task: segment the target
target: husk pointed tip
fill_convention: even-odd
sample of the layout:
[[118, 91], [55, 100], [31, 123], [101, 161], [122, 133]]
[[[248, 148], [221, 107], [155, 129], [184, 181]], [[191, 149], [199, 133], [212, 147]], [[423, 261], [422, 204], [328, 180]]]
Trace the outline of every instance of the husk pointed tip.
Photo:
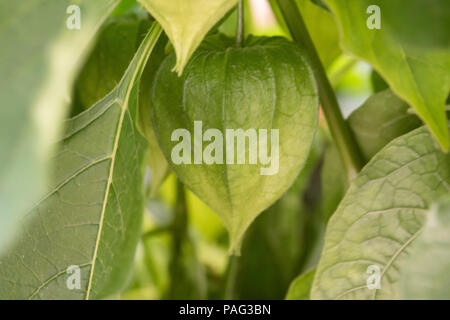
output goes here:
[[240, 241], [231, 244], [228, 250], [228, 255], [231, 256], [237, 256], [237, 257], [241, 256], [241, 249], [242, 241]]
[[175, 65], [172, 70], [172, 72], [176, 72], [179, 78], [180, 77], [181, 77], [185, 68], [185, 67], [187, 64], [187, 59], [185, 58], [178, 58], [178, 52], [177, 54], [177, 60]]
[[245, 232], [234, 232], [231, 230], [229, 230], [230, 245], [228, 251], [228, 255], [231, 256], [240, 256], [241, 254], [241, 250], [243, 239]]

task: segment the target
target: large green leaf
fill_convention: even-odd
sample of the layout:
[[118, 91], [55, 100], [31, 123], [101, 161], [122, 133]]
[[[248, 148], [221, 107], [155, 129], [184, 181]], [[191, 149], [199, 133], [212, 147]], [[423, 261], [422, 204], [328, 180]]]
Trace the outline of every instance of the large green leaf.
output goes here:
[[[175, 55], [168, 56], [158, 71], [154, 86], [152, 115], [155, 132], [164, 154], [179, 178], [203, 201], [218, 213], [230, 234], [232, 251], [238, 252], [243, 234], [257, 215], [276, 201], [291, 186], [307, 159], [316, 129], [318, 113], [317, 89], [303, 51], [299, 47], [283, 38], [248, 38], [243, 48], [234, 47], [235, 40], [221, 36], [214, 36], [207, 39], [194, 56], [181, 77], [170, 71]], [[279, 158], [279, 166], [269, 173], [270, 165], [257, 161], [250, 163], [249, 157], [259, 156], [254, 147], [258, 145], [254, 137], [253, 142], [240, 144], [244, 161], [232, 161], [225, 161], [233, 155], [236, 159], [237, 149], [235, 138], [226, 138], [226, 130], [240, 130], [244, 132], [250, 129], [262, 138], [262, 143], [270, 146], [274, 152], [273, 165]], [[201, 122], [203, 132], [209, 129], [216, 129], [213, 143], [203, 142], [205, 150], [218, 149], [213, 157], [206, 153], [209, 164], [202, 160], [195, 164], [192, 154], [203, 155], [203, 148], [198, 143], [203, 137], [195, 121]], [[193, 161], [174, 161], [171, 155], [177, 156], [180, 144], [188, 145], [190, 150], [183, 151], [183, 156]], [[172, 135], [181, 131], [188, 136], [176, 142]], [[279, 141], [268, 137], [279, 133]], [[259, 133], [265, 129], [267, 140]], [[195, 146], [191, 147], [193, 140], [197, 140]]]
[[[386, 299], [399, 297], [398, 279], [410, 250], [410, 246], [423, 228], [426, 213], [431, 203], [441, 195], [450, 192], [450, 155], [443, 153], [428, 131], [426, 127], [421, 127], [391, 142], [371, 160], [352, 183], [346, 195], [327, 225], [324, 250], [318, 267], [312, 290], [312, 299]], [[377, 267], [379, 271], [381, 289], [369, 289], [366, 282], [373, 279], [368, 273], [375, 271]]]
[[[402, 22], [407, 21], [408, 25], [416, 23], [402, 17], [406, 11], [402, 8], [409, 6], [410, 0], [397, 1], [387, 0], [351, 0], [347, 1], [333, 0], [327, 0], [329, 6], [336, 16], [342, 33], [342, 44], [346, 50], [370, 63], [386, 81], [397, 95], [411, 105], [428, 126], [433, 135], [446, 152], [449, 148], [449, 138], [446, 125], [445, 102], [450, 90], [450, 52], [448, 48], [435, 47], [431, 48], [416, 46], [402, 37], [398, 37], [393, 26], [389, 27], [384, 24], [383, 16], [399, 16]], [[427, 35], [439, 37], [448, 37], [448, 30], [440, 28], [440, 33], [436, 35], [431, 35], [434, 29], [435, 19], [448, 17], [433, 15], [434, 9], [420, 12], [422, 24], [420, 26]], [[366, 11], [370, 5], [378, 5], [381, 10], [381, 29], [369, 29], [366, 23], [370, 16]], [[402, 2], [401, 11], [391, 11], [397, 7], [391, 4], [395, 2]], [[448, 1], [441, 0], [439, 10], [448, 8]]]
[[203, 39], [214, 25], [231, 9], [237, 4], [238, 0], [163, 0], [139, 0], [142, 4], [150, 13], [162, 26], [174, 47], [177, 55], [177, 61], [174, 70], [181, 74], [188, 61]]
[[[97, 29], [117, 2], [117, 0], [101, 0], [97, 1], [85, 0], [76, 1], [68, 0], [38, 0], [16, 1], [0, 0], [0, 41], [2, 45], [0, 52], [0, 94], [2, 106], [0, 113], [0, 249], [6, 242], [15, 232], [18, 219], [35, 203], [45, 190], [47, 174], [47, 163], [52, 149], [52, 145], [57, 139], [66, 110], [72, 76], [80, 56]], [[66, 19], [72, 17], [65, 11], [73, 2], [81, 8], [81, 30], [69, 30], [66, 26]]]
[[400, 282], [401, 296], [405, 299], [450, 299], [450, 279], [448, 275], [450, 268], [450, 198], [448, 195], [432, 206], [428, 214], [426, 224], [422, 233], [418, 236], [413, 245], [411, 255], [405, 262], [405, 269], [401, 275]]
[[[47, 194], [28, 215], [24, 222], [24, 234], [0, 260], [0, 297], [4, 299], [61, 299], [100, 298], [114, 293], [121, 288], [131, 266], [140, 231], [143, 208], [143, 162], [146, 143], [137, 128], [139, 78], [162, 29], [155, 23], [130, 65], [122, 80], [112, 92], [87, 111], [66, 122], [64, 136], [53, 159], [55, 164], [52, 186]], [[72, 265], [79, 266], [81, 273], [81, 289], [70, 291], [66, 284], [68, 277], [67, 268]]]
[[422, 123], [416, 115], [409, 112], [410, 106], [399, 98], [391, 91], [391, 90], [387, 89], [369, 97], [366, 102], [352, 113], [347, 120], [363, 153], [367, 161], [369, 160], [388, 143], [394, 139], [419, 127]]

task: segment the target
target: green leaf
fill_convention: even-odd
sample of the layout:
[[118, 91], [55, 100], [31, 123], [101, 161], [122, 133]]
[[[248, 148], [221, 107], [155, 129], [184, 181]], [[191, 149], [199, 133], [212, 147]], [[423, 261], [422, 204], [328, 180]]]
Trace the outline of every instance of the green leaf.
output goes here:
[[401, 275], [400, 280], [401, 297], [405, 299], [429, 299], [433, 300], [450, 299], [450, 281], [448, 274], [450, 267], [450, 197], [447, 195], [430, 208], [430, 211], [427, 216], [427, 221], [423, 231], [414, 242], [412, 247], [411, 254], [405, 262], [405, 268]]
[[[98, 40], [77, 77], [74, 88], [74, 100], [71, 114], [75, 115], [87, 109], [110, 92], [119, 82], [123, 75], [151, 24], [151, 19], [147, 12], [136, 12], [108, 19], [99, 31]], [[159, 187], [167, 176], [169, 167], [159, 147], [152, 127], [150, 115], [150, 91], [156, 71], [164, 57], [164, 48], [167, 42], [167, 37], [161, 37], [154, 49], [151, 59], [147, 65], [142, 76], [139, 101], [140, 105], [140, 125], [149, 143], [148, 154], [148, 164], [151, 169], [150, 195], [154, 196]]]
[[[411, 245], [422, 229], [427, 211], [434, 200], [450, 191], [450, 155], [443, 153], [435, 142], [426, 127], [422, 127], [394, 140], [378, 153], [365, 167], [353, 182], [337, 210], [328, 223], [324, 248], [313, 285], [312, 299], [387, 299], [399, 297], [398, 280], [400, 271], [405, 267], [405, 259], [409, 254]], [[379, 268], [381, 289], [369, 289], [366, 283], [373, 284], [370, 272], [377, 271], [373, 268]]]
[[[152, 114], [155, 132], [164, 154], [180, 179], [204, 202], [217, 212], [230, 233], [232, 252], [238, 253], [242, 236], [255, 217], [279, 198], [289, 188], [304, 165], [308, 156], [317, 124], [318, 110], [317, 89], [303, 51], [298, 46], [281, 38], [249, 38], [244, 48], [233, 47], [236, 40], [214, 35], [201, 46], [188, 65], [181, 78], [169, 70], [175, 59], [173, 54], [164, 61], [158, 72], [153, 92], [153, 103]], [[224, 152], [218, 161], [214, 160], [210, 165], [202, 162], [195, 164], [191, 151], [186, 151], [186, 157], [191, 159], [191, 164], [184, 163], [175, 164], [171, 158], [176, 146], [187, 145], [194, 151], [190, 141], [172, 141], [172, 135], [176, 129], [186, 129], [195, 140], [194, 121], [201, 121], [203, 133], [208, 129], [218, 129], [221, 136], [226, 137], [225, 129], [242, 130], [255, 129], [267, 129], [267, 144], [277, 150], [270, 142], [273, 129], [279, 130], [279, 141], [278, 156], [274, 153], [274, 160], [279, 159], [279, 168], [264, 176], [261, 169], [270, 167], [261, 163], [243, 165], [227, 164], [226, 141], [215, 145]], [[196, 148], [198, 155], [204, 151]], [[251, 150], [245, 150], [245, 154], [251, 154]], [[229, 147], [234, 146], [230, 140]], [[211, 145], [205, 141], [204, 146]]]
[[140, 44], [147, 32], [151, 24], [150, 18], [146, 12], [128, 14], [124, 16], [109, 18], [99, 30], [96, 42], [80, 71], [77, 76], [74, 87], [72, 109], [72, 115], [75, 115], [87, 109], [103, 98], [116, 87], [130, 63]]
[[416, 115], [408, 112], [409, 105], [395, 95], [391, 90], [387, 89], [373, 95], [349, 116], [348, 121], [359, 145], [367, 161], [369, 160], [387, 144], [394, 139], [419, 127], [422, 123]]
[[[0, 207], [0, 248], [5, 246], [6, 242], [15, 233], [18, 221], [29, 208], [35, 203], [45, 190], [49, 157], [51, 153], [53, 143], [57, 140], [65, 113], [73, 73], [80, 56], [99, 26], [116, 4], [118, 0], [101, 0], [97, 1], [85, 0], [76, 1], [62, 0], [49, 0], [44, 3], [39, 0], [22, 1], [19, 5], [16, 1], [0, 0], [0, 41], [2, 45], [0, 52], [0, 75], [0, 97], [2, 97], [2, 107], [0, 113]], [[73, 2], [81, 8], [81, 30], [69, 30], [66, 26], [66, 20], [72, 16], [65, 11]]]
[[[155, 23], [118, 86], [108, 95], [90, 109], [65, 123], [66, 130], [54, 158], [53, 183], [47, 194], [26, 217], [24, 224], [24, 234], [0, 260], [0, 298], [5, 299], [97, 299], [116, 293], [123, 285], [133, 261], [134, 254], [140, 234], [143, 208], [143, 162], [146, 143], [136, 126], [138, 109], [138, 90], [139, 78], [162, 29]], [[78, 266], [81, 274], [80, 289], [70, 290], [65, 282], [69, 280], [68, 267], [73, 265]]]
[[286, 300], [310, 300], [310, 293], [316, 270], [314, 269], [297, 277], [292, 283], [287, 293]]
[[174, 69], [180, 75], [192, 55], [210, 30], [230, 10], [237, 4], [238, 0], [163, 0], [138, 0], [162, 26], [174, 47], [177, 55], [177, 60]]
[[[378, 152], [391, 141], [400, 136], [407, 133], [420, 126], [421, 122], [417, 116], [409, 112], [409, 106], [402, 100], [397, 97], [391, 90], [387, 89], [371, 96], [368, 100], [351, 114], [347, 120], [367, 162]], [[346, 173], [335, 144], [332, 141], [326, 152], [321, 176], [322, 194], [321, 207], [322, 214], [327, 221], [334, 212], [348, 189], [348, 181]]]
[[448, 33], [450, 29], [450, 21], [449, 17], [450, 11], [450, 2], [446, 0], [399, 0], [395, 1], [387, 1], [383, 3], [383, 13], [385, 13], [384, 19], [386, 23], [386, 27], [400, 40], [413, 46], [436, 49], [450, 49], [450, 38]]
[[[369, 62], [386, 81], [397, 95], [411, 105], [428, 126], [444, 151], [449, 150], [449, 138], [446, 124], [445, 101], [450, 90], [450, 50], [441, 48], [422, 48], [414, 46], [409, 42], [397, 37], [395, 32], [384, 24], [384, 15], [402, 16], [404, 10], [392, 12], [392, 0], [351, 0], [347, 1], [333, 0], [328, 0], [328, 5], [335, 15], [342, 32], [342, 45], [349, 52]], [[371, 15], [366, 13], [369, 5], [378, 5], [381, 10], [381, 29], [369, 29], [366, 24]], [[432, 9], [424, 11], [421, 21], [427, 21], [420, 26], [428, 36], [434, 28], [429, 26], [434, 24], [433, 19]], [[403, 6], [407, 7], [411, 1], [399, 1]], [[444, 30], [443, 36], [448, 38], [448, 31]], [[408, 21], [408, 28], [412, 22]], [[448, 3], [442, 7], [448, 7]]]

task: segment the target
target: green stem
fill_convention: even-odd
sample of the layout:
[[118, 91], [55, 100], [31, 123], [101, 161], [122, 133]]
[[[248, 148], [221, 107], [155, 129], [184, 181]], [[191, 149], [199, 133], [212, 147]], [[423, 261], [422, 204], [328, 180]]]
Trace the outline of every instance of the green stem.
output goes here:
[[178, 179], [177, 184], [177, 197], [175, 211], [175, 215], [172, 228], [172, 256], [170, 264], [170, 282], [169, 295], [168, 299], [172, 299], [176, 298], [175, 294], [176, 288], [176, 284], [178, 276], [182, 270], [181, 271], [182, 265], [180, 261], [182, 254], [182, 246], [187, 235], [187, 228], [188, 220], [184, 187], [184, 186]]
[[238, 11], [237, 26], [236, 43], [237, 47], [241, 47], [243, 46], [244, 38], [244, 9], [243, 0], [239, 0], [238, 5]]
[[306, 49], [316, 80], [318, 86], [321, 105], [331, 133], [334, 139], [350, 179], [360, 171], [364, 164], [364, 159], [352, 132], [343, 117], [337, 101], [336, 97], [317, 52], [297, 5], [295, 0], [278, 0], [279, 7], [293, 39]]

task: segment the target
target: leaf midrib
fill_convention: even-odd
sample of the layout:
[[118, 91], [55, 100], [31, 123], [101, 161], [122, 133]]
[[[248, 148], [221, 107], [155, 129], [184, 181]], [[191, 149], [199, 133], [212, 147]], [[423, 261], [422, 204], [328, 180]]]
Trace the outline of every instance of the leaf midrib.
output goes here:
[[[383, 270], [380, 276], [380, 284], [384, 275], [394, 262], [400, 254], [402, 252], [412, 243], [423, 230], [425, 228], [421, 228], [418, 230], [413, 234], [411, 236], [392, 256], [383, 269]], [[333, 300], [337, 300], [352, 292], [357, 291], [363, 289], [367, 289], [367, 285], [362, 285], [357, 287], [351, 288], [345, 291], [334, 298], [333, 299]], [[380, 290], [378, 289], [374, 289], [373, 300], [375, 300], [377, 292]]]
[[[125, 115], [128, 110], [130, 96], [137, 78], [138, 78], [142, 70], [141, 67], [147, 58], [147, 53], [150, 46], [152, 46], [152, 42], [148, 41], [143, 52], [139, 58], [134, 69], [132, 76], [129, 81], [126, 92], [125, 97], [120, 105], [121, 105], [121, 112], [117, 128], [113, 149], [111, 156], [111, 160], [107, 183], [100, 219], [96, 242], [94, 250], [94, 254], [91, 262], [92, 266], [90, 272], [88, 286], [86, 294], [86, 300], [89, 300], [90, 294], [92, 289], [93, 275], [94, 275], [99, 246], [101, 237], [108, 199], [111, 187], [118, 147]], [[119, 89], [123, 82], [120, 82], [115, 90], [119, 90]]]

